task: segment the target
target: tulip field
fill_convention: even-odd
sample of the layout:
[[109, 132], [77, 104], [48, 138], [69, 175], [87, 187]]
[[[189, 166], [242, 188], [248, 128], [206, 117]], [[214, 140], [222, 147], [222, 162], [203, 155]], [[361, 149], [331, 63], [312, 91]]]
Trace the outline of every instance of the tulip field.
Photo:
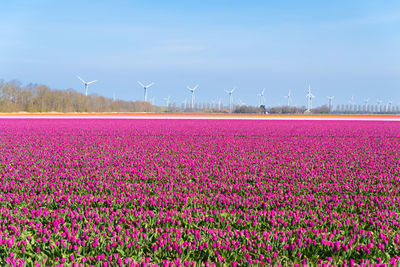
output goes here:
[[0, 265], [21, 266], [303, 266], [398, 266], [400, 262], [400, 122], [378, 121], [300, 121], [153, 119], [1, 119], [0, 125]]

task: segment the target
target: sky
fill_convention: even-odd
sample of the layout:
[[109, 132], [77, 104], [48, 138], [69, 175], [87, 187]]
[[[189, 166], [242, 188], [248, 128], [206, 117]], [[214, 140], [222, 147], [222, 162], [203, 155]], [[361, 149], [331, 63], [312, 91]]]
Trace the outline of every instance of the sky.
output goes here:
[[260, 0], [196, 0], [186, 1], [170, 0], [114, 1], [94, 0], [65, 1], [25, 0], [2, 0], [0, 4], [0, 78], [6, 81], [17, 79], [25, 85], [29, 83], [44, 84], [54, 89], [73, 89], [84, 92], [83, 84], [77, 79], [77, 74], [86, 80], [99, 80], [89, 86], [89, 93], [129, 100], [143, 99], [143, 90], [136, 81], [156, 84], [148, 90], [149, 99], [154, 99], [156, 105], [166, 105], [163, 99], [168, 96], [179, 105], [186, 99], [190, 100], [190, 91], [185, 87], [199, 85], [196, 94], [196, 102], [216, 102], [229, 103], [228, 95], [223, 91], [236, 87], [233, 101], [254, 105], [258, 104], [257, 94], [264, 88], [267, 106], [285, 105], [286, 101], [284, 97], [290, 89], [293, 98], [292, 105], [305, 106], [307, 89], [311, 85], [315, 105], [328, 104], [327, 96], [334, 96], [334, 104], [348, 104], [352, 95], [357, 104], [362, 104], [366, 97], [375, 105], [377, 98], [400, 105], [400, 0], [372, 1], [368, 0], [306, 1], [284, 0], [280, 1]]

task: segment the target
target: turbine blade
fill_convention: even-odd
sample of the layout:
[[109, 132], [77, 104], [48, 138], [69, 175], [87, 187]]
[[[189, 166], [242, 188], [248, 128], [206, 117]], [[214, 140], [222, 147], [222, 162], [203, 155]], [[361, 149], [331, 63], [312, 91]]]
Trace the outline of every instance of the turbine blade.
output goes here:
[[93, 80], [93, 81], [86, 83], [89, 84], [96, 82], [98, 80]]
[[146, 87], [139, 81], [138, 80], [139, 85], [143, 87]]
[[153, 82], [149, 84], [145, 87], [147, 88], [152, 87], [150, 86], [154, 85], [154, 82]]
[[84, 83], [87, 83], [80, 77], [78, 76], [76, 77]]
[[197, 85], [192, 89], [195, 90], [197, 89], [199, 85]]

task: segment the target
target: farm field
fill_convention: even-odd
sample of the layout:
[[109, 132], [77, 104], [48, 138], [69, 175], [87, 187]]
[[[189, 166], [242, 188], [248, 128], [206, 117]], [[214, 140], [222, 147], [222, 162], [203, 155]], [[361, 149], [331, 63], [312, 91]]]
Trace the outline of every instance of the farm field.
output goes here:
[[344, 265], [348, 266], [384, 264], [396, 267], [400, 262], [400, 121], [288, 121], [237, 120], [119, 119], [0, 119], [0, 265], [23, 266], [63, 265], [68, 266], [187, 266], [309, 265], [313, 266]]

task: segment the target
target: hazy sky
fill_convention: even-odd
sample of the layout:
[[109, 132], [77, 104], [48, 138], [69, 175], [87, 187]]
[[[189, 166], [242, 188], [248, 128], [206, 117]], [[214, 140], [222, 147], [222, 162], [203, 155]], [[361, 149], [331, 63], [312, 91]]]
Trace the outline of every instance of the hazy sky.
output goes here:
[[375, 1], [361, 0], [315, 1], [219, 0], [167, 1], [163, 0], [123, 1], [34, 1], [2, 0], [0, 4], [0, 79], [8, 80], [17, 79], [25, 84], [31, 82], [44, 84], [57, 89], [73, 88], [83, 93], [83, 87], [76, 75], [88, 80], [98, 79], [98, 83], [89, 86], [89, 92], [111, 97], [114, 92], [119, 99], [134, 100], [143, 98], [143, 90], [137, 85], [138, 80], [156, 83], [149, 90], [149, 98], [155, 98], [156, 104], [164, 104], [163, 98], [171, 95], [172, 101], [179, 104], [191, 95], [185, 86], [200, 84], [195, 98], [202, 102], [221, 99], [225, 104], [229, 98], [223, 90], [238, 87], [234, 94], [235, 102], [239, 99], [248, 104], [257, 104], [257, 92], [265, 87], [267, 105], [285, 104], [284, 96], [291, 89], [295, 105], [306, 105], [305, 93], [309, 83], [312, 87], [316, 105], [327, 103], [327, 95], [335, 95], [334, 104], [341, 103], [347, 104], [353, 94], [357, 103], [368, 96], [374, 104], [378, 97], [386, 101], [390, 99], [396, 104], [400, 104], [400, 0]]

